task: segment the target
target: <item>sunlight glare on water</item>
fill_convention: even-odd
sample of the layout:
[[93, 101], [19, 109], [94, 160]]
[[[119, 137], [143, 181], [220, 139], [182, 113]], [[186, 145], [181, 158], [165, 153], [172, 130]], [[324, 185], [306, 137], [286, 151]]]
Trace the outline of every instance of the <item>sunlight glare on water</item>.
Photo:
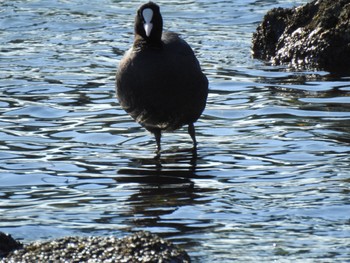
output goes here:
[[115, 235], [119, 237], [138, 230], [148, 230], [171, 240], [186, 249], [194, 262], [350, 262], [349, 134], [350, 120], [349, 77], [318, 71], [296, 72], [284, 67], [274, 67], [251, 58], [251, 36], [264, 14], [273, 7], [292, 7], [308, 1], [156, 1], [161, 7], [165, 29], [178, 32], [193, 48], [210, 82], [210, 91], [206, 110], [196, 125], [199, 143], [197, 157], [190, 152], [191, 141], [185, 129], [164, 135], [161, 160], [154, 159], [155, 143], [153, 137], [132, 120], [120, 107], [115, 97], [114, 84], [116, 67], [123, 54], [133, 42], [133, 18], [140, 1], [31, 1], [4, 1], [0, 3], [0, 198], [0, 229], [25, 242], [71, 235]]

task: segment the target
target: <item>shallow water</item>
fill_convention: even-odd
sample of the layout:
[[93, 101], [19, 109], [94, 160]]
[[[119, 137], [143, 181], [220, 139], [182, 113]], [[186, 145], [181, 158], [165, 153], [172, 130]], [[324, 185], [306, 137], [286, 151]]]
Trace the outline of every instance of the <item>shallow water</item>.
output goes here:
[[161, 6], [166, 29], [179, 32], [193, 47], [210, 81], [210, 92], [206, 110], [196, 125], [199, 144], [197, 157], [190, 152], [191, 141], [185, 129], [164, 135], [162, 143], [164, 151], [159, 161], [154, 158], [155, 143], [152, 136], [132, 121], [119, 106], [114, 93], [114, 73], [122, 54], [132, 44], [134, 12], [140, 1], [33, 1], [0, 1], [0, 229], [25, 242], [71, 235], [124, 235], [137, 230], [148, 230], [167, 238], [184, 247], [195, 262], [350, 262], [350, 203], [349, 192], [350, 92], [349, 77], [332, 75], [326, 72], [297, 72], [281, 67], [273, 67], [252, 59], [250, 54], [251, 36], [266, 11], [274, 7], [291, 7], [308, 1], [157, 1]]

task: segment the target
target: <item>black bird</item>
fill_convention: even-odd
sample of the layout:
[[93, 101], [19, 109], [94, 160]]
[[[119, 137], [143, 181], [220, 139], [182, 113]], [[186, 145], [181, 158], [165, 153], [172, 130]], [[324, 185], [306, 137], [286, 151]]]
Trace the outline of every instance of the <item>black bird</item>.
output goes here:
[[117, 96], [122, 107], [134, 120], [155, 135], [158, 154], [161, 148], [161, 131], [173, 131], [188, 124], [188, 130], [196, 150], [196, 141], [194, 124], [198, 119], [205, 108], [208, 92], [208, 80], [202, 72], [200, 65], [191, 48], [178, 34], [171, 32], [163, 32], [163, 23], [159, 6], [152, 1], [141, 6], [138, 10], [135, 18], [133, 46], [126, 52], [119, 65], [116, 77]]

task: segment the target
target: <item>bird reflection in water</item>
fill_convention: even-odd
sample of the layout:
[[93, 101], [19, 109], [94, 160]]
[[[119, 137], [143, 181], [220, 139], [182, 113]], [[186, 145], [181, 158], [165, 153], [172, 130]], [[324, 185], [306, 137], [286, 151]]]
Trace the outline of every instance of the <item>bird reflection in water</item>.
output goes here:
[[[194, 180], [201, 179], [208, 179], [213, 177], [208, 175], [203, 175], [204, 170], [200, 170], [201, 174], [197, 176], [197, 164], [202, 162], [196, 152], [182, 150], [175, 153], [163, 153], [161, 157], [151, 158], [135, 158], [130, 160], [129, 167], [118, 170], [117, 182], [126, 184], [130, 183], [130, 188], [135, 191], [126, 202], [129, 208], [125, 212], [128, 219], [130, 215], [135, 219], [127, 224], [133, 223], [133, 227], [150, 229], [157, 228], [157, 233], [161, 232], [164, 227], [164, 233], [169, 233], [169, 229], [174, 229], [170, 232], [179, 232], [184, 233], [191, 231], [195, 228], [198, 230], [198, 226], [194, 227], [187, 226], [185, 222], [172, 217], [173, 213], [182, 207], [190, 207], [200, 204], [204, 204], [208, 201], [202, 199], [203, 193], [216, 191], [216, 189], [205, 187], [196, 187]], [[211, 225], [205, 219], [201, 219], [199, 223], [204, 226]]]
[[157, 185], [178, 184], [188, 184], [192, 185], [191, 179], [196, 177], [196, 172], [198, 157], [196, 149], [189, 149], [191, 150], [182, 149], [176, 153], [172, 152], [165, 152], [161, 155], [157, 155], [153, 158], [137, 158], [131, 159], [128, 168], [123, 168], [118, 171], [118, 177], [115, 179], [119, 182], [133, 182]]

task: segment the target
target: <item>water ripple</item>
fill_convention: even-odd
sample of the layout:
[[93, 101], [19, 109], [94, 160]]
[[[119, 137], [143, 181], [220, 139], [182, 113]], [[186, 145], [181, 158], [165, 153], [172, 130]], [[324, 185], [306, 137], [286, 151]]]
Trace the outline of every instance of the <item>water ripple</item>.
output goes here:
[[327, 72], [294, 72], [282, 67], [276, 67], [251, 59], [250, 52], [251, 34], [268, 9], [279, 6], [290, 7], [306, 1], [168, 1], [159, 1], [164, 16], [165, 28], [179, 32], [193, 47], [211, 84], [207, 107], [196, 127], [199, 146], [196, 155], [191, 149], [191, 141], [185, 129], [165, 134], [163, 140], [164, 153], [156, 159], [154, 138], [131, 120], [119, 106], [114, 92], [114, 75], [118, 61], [133, 42], [133, 16], [137, 3], [104, 0], [95, 2], [75, 1], [1, 1], [0, 22], [0, 198], [0, 229], [24, 240], [45, 239], [68, 235], [120, 235], [141, 229], [161, 234], [186, 248], [195, 262], [266, 262], [303, 261], [346, 262], [350, 259], [349, 198], [350, 89], [349, 77], [332, 75]]

